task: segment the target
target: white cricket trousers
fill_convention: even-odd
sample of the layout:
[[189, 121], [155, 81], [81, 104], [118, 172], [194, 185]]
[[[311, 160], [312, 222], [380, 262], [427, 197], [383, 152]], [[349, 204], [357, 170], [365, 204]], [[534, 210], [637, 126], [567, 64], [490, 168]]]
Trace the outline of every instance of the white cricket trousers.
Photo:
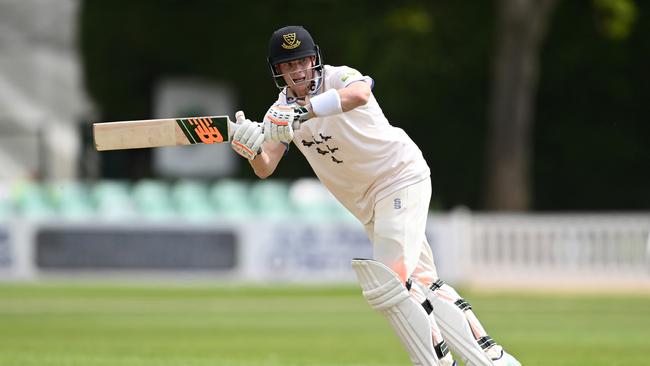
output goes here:
[[428, 178], [420, 182], [407, 187], [392, 194], [376, 202], [373, 217], [370, 222], [365, 225], [365, 229], [373, 246], [374, 259], [386, 265], [397, 273], [404, 284], [410, 277], [428, 288], [437, 277], [437, 275], [430, 247], [425, 235], [427, 218], [431, 194], [431, 180]]

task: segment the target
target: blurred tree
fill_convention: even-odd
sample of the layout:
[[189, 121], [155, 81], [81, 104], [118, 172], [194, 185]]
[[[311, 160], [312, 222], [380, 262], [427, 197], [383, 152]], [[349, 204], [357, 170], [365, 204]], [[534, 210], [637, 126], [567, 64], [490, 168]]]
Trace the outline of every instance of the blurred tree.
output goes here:
[[498, 27], [495, 54], [493, 60], [493, 77], [490, 98], [489, 131], [486, 155], [487, 160], [485, 166], [487, 170], [485, 208], [495, 210], [527, 210], [530, 206], [530, 162], [531, 136], [535, 113], [535, 99], [539, 69], [539, 56], [551, 13], [558, 0], [499, 0], [498, 5]]
[[[534, 147], [532, 137], [535, 114], [535, 99], [542, 43], [549, 27], [551, 13], [557, 4], [557, 0], [529, 0], [525, 1], [501, 0], [499, 4], [499, 21], [496, 51], [493, 61], [493, 79], [490, 97], [490, 104], [488, 145], [485, 164], [487, 185], [484, 200], [486, 209], [507, 210], [526, 210], [535, 204], [531, 201], [533, 192], [530, 163], [537, 160], [531, 154]], [[633, 0], [593, 0], [595, 24], [603, 36], [617, 42], [623, 41], [630, 35], [637, 17], [637, 8]], [[583, 42], [575, 38], [570, 47], [578, 48]], [[588, 10], [583, 8], [574, 12], [574, 19], [585, 18], [576, 16]], [[567, 134], [566, 138], [567, 144], [578, 136], [573, 134]], [[540, 208], [546, 206], [545, 199], [536, 204]], [[540, 186], [536, 191], [546, 191], [548, 186]], [[588, 56], [581, 61], [586, 64], [592, 60]], [[563, 81], [558, 81], [556, 87], [560, 85], [567, 86]], [[617, 93], [616, 88], [611, 88], [609, 93]], [[556, 162], [549, 162], [549, 167], [554, 166]], [[640, 194], [642, 200], [649, 195]], [[580, 86], [582, 83], [573, 83], [572, 86]]]

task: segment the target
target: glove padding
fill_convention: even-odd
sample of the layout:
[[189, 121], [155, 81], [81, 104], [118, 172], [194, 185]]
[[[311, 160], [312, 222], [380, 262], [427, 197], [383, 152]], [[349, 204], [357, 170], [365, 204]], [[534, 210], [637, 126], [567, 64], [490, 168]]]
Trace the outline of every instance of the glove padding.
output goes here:
[[263, 132], [262, 125], [259, 123], [246, 119], [243, 112], [240, 111], [236, 113], [237, 123], [237, 128], [232, 137], [231, 146], [238, 154], [249, 160], [254, 159], [261, 151], [261, 146], [265, 140], [265, 136]]
[[267, 112], [263, 121], [265, 137], [266, 141], [274, 141], [286, 143], [290, 143], [292, 141], [295, 129], [299, 129], [300, 123], [306, 121], [311, 116], [306, 107], [300, 107], [277, 105], [273, 105]]

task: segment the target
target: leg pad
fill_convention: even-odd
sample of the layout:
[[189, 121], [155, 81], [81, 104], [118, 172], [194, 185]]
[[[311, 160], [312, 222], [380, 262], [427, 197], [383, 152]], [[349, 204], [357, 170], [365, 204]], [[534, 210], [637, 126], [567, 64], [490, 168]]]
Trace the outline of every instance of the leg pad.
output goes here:
[[372, 308], [378, 311], [386, 317], [405, 347], [414, 365], [421, 366], [439, 366], [438, 355], [433, 345], [432, 332], [427, 314], [421, 305], [410, 296], [405, 285], [400, 280], [396, 273], [382, 263], [373, 260], [363, 259], [356, 259], [352, 261], [352, 266], [355, 271], [362, 289], [364, 296]]

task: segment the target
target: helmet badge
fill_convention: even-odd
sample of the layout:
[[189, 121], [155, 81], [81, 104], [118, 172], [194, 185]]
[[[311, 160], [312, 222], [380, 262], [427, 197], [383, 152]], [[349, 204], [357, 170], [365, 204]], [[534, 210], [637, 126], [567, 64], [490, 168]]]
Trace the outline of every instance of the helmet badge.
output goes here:
[[282, 35], [284, 42], [281, 46], [285, 49], [293, 49], [300, 46], [301, 42], [301, 41], [296, 38], [296, 33], [290, 33]]

